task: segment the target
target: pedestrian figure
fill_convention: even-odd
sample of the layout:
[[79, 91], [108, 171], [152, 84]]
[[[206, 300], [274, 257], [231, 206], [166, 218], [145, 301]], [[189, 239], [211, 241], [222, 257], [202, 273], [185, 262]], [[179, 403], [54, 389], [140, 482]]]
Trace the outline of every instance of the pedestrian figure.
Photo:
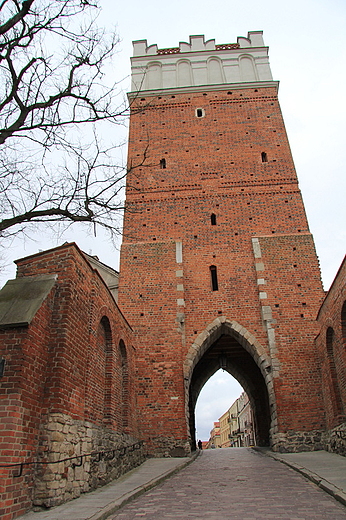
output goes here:
[[202, 442], [200, 439], [198, 442], [198, 447], [201, 451], [202, 449]]

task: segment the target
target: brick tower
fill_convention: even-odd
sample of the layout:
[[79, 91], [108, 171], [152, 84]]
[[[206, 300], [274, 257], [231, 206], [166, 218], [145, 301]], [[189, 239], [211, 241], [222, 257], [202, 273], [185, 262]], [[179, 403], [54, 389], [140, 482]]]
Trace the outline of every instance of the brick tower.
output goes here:
[[180, 43], [178, 48], [160, 49], [144, 40], [134, 42], [129, 143], [126, 207], [120, 270], [119, 302], [136, 334], [137, 401], [143, 438], [156, 454], [179, 455], [189, 452], [195, 441], [194, 410], [199, 392], [208, 378], [222, 367], [237, 379], [248, 393], [253, 410], [257, 444], [290, 450], [317, 446], [325, 425], [321, 397], [320, 373], [313, 342], [316, 334], [315, 318], [323, 296], [318, 261], [306, 217], [278, 99], [278, 82], [273, 81], [261, 32], [250, 32], [247, 38], [239, 37], [236, 44], [216, 45], [214, 40], [205, 41], [204, 36], [190, 36], [190, 43]]

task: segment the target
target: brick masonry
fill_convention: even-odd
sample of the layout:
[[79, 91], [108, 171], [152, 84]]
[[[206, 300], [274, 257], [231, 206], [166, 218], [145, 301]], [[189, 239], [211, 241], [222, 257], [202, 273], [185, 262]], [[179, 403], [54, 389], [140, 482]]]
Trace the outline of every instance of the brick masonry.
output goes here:
[[320, 367], [323, 384], [323, 396], [327, 430], [324, 436], [324, 445], [327, 450], [346, 456], [346, 256], [319, 311], [317, 320], [320, 327], [315, 342], [320, 358]]
[[[6, 367], [1, 382], [0, 434], [1, 464], [29, 463], [22, 467], [0, 468], [3, 479], [0, 512], [1, 520], [8, 520], [24, 512], [34, 504], [48, 506], [56, 505], [107, 481], [141, 462], [145, 456], [143, 448], [123, 451], [120, 460], [118, 451], [110, 455], [108, 450], [131, 446], [138, 441], [138, 429], [134, 388], [134, 347], [132, 330], [97, 271], [92, 268], [75, 244], [67, 244], [61, 247], [18, 261], [18, 278], [53, 274], [57, 275], [56, 283], [28, 326], [3, 328], [0, 332], [1, 340], [0, 355], [6, 359]], [[57, 460], [106, 450], [109, 455], [82, 458], [56, 464]], [[44, 464], [30, 464], [37, 461]]]
[[[193, 422], [186, 424], [186, 410], [192, 417], [195, 403], [187, 401], [194, 392], [194, 377], [205, 349], [209, 327], [218, 318], [237, 323], [244, 333], [240, 342], [257, 366], [258, 385], [265, 381], [266, 388], [259, 410], [268, 410], [269, 436], [273, 449], [286, 448], [298, 449], [302, 431], [323, 431], [324, 422], [321, 380], [317, 355], [312, 343], [318, 330], [315, 318], [324, 295], [314, 246], [307, 222], [277, 96], [277, 87], [241, 88], [211, 87], [195, 92], [143, 92], [133, 99], [129, 138], [129, 174], [120, 272], [119, 303], [133, 326], [138, 341], [137, 388], [144, 437], [155, 449], [165, 451], [168, 437], [173, 448], [186, 446], [194, 442]], [[248, 341], [247, 336], [254, 337], [269, 366], [264, 371]], [[246, 386], [251, 378], [245, 361], [235, 369]], [[213, 291], [210, 266], [217, 268], [218, 288]], [[231, 366], [236, 346], [225, 346]], [[238, 330], [228, 331], [229, 338], [239, 339]], [[250, 400], [255, 400], [256, 388], [252, 385]], [[198, 109], [202, 109], [203, 117], [197, 117]], [[223, 341], [217, 332], [214, 340]]]

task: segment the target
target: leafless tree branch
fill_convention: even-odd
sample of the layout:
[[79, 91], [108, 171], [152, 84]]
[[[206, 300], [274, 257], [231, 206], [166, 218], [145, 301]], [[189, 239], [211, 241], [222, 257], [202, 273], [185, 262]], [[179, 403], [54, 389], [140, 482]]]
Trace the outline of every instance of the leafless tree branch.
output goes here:
[[[76, 222], [97, 223], [112, 233], [119, 233], [119, 218], [123, 209], [122, 192], [127, 169], [118, 160], [118, 146], [102, 140], [102, 127], [107, 136], [119, 125], [123, 124], [128, 114], [128, 108], [123, 99], [119, 100], [119, 87], [116, 83], [106, 84], [105, 68], [113, 57], [118, 41], [116, 34], [108, 35], [95, 24], [99, 8], [97, 0], [1, 0], [0, 6], [0, 237], [5, 238], [39, 223]], [[137, 166], [147, 161], [144, 153]]]

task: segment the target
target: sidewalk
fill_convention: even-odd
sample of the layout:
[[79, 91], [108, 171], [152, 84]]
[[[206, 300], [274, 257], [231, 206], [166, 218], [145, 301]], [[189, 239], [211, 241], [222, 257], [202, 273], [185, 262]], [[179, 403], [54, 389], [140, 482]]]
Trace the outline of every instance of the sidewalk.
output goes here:
[[[155, 486], [190, 463], [199, 455], [197, 451], [192, 457], [180, 458], [156, 458], [147, 460], [141, 465], [117, 480], [107, 485], [67, 503], [49, 510], [40, 512], [31, 512], [21, 516], [19, 520], [105, 520], [125, 503]], [[312, 481], [346, 506], [346, 457], [341, 456], [323, 451], [296, 453], [276, 453], [267, 448], [254, 448], [258, 452], [271, 457], [291, 467]]]
[[341, 503], [346, 505], [346, 457], [324, 451], [319, 451], [295, 453], [279, 453], [273, 452], [269, 449], [255, 448], [260, 452], [277, 460], [289, 466], [296, 471], [300, 473], [323, 489]]
[[190, 463], [198, 456], [199, 452], [196, 452], [192, 457], [178, 458], [157, 458], [149, 459], [140, 466], [134, 469], [118, 479], [92, 492], [86, 494], [76, 499], [46, 511], [32, 512], [26, 514], [20, 517], [20, 520], [104, 520], [107, 518], [128, 501], [136, 497], [155, 486]]

